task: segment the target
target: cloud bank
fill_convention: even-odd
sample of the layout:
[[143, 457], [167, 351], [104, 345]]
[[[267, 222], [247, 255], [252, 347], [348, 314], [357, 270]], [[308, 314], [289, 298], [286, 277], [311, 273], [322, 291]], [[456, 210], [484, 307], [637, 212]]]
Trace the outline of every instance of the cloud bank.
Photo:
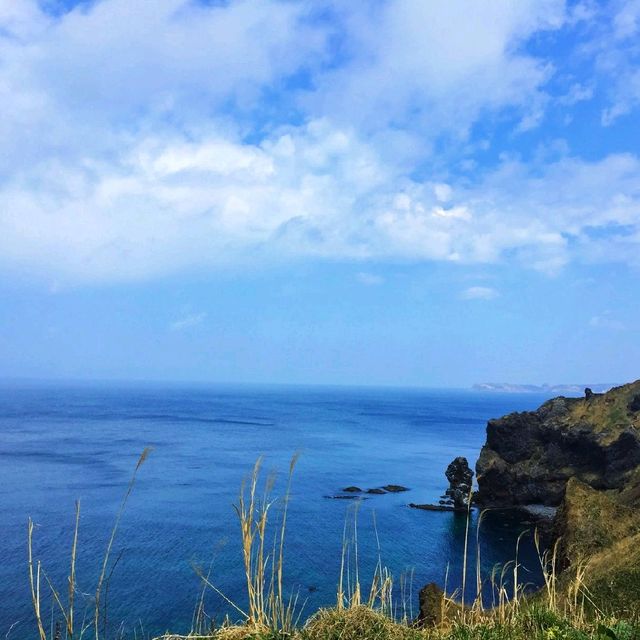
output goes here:
[[466, 300], [491, 300], [496, 298], [500, 295], [494, 288], [482, 286], [474, 286], [468, 288], [463, 291], [461, 297]]
[[[530, 45], [535, 39], [559, 37], [594, 16], [557, 0], [477, 3], [460, 0], [445, 5], [412, 0], [336, 3], [237, 0], [222, 4], [161, 0], [150, 4], [103, 0], [53, 15], [30, 0], [0, 0], [0, 170], [0, 269], [80, 283], [149, 279], [180, 271], [285, 260], [438, 261], [466, 264], [512, 262], [553, 274], [571, 262], [617, 261], [640, 267], [640, 159], [634, 153], [614, 151], [583, 159], [566, 145], [539, 146], [536, 152], [498, 153], [492, 135], [527, 136], [554, 110], [591, 100], [595, 90], [572, 80], [559, 91], [557, 64]], [[636, 2], [614, 5], [605, 19], [619, 34], [619, 62], [607, 65], [598, 35], [588, 41], [600, 51], [592, 77], [602, 77], [612, 68], [634, 68], [628, 40], [638, 29]], [[615, 83], [606, 86], [612, 101], [604, 118], [607, 125], [635, 109], [633, 82], [629, 79], [630, 98], [623, 100]]]

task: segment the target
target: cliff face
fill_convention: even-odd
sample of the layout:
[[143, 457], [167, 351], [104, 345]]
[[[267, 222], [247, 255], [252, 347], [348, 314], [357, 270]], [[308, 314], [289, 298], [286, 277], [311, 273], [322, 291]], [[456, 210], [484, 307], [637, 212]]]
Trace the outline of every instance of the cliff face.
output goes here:
[[640, 381], [615, 388], [604, 394], [589, 394], [584, 398], [556, 398], [543, 404], [537, 411], [511, 414], [502, 418], [489, 421], [487, 428], [487, 439], [476, 466], [478, 486], [477, 503], [485, 507], [504, 507], [534, 505], [558, 506], [562, 502], [568, 480], [575, 477], [593, 489], [618, 491], [623, 502], [635, 502], [640, 496]]
[[640, 381], [600, 394], [586, 393], [584, 398], [572, 399], [560, 397], [546, 402], [537, 411], [512, 414], [488, 423], [487, 438], [476, 467], [479, 490], [475, 500], [483, 507], [506, 507], [540, 505], [559, 507], [549, 531], [557, 543], [557, 569], [561, 571], [559, 588], [569, 594], [573, 580], [580, 573], [580, 580], [589, 595], [588, 600], [601, 611], [634, 617], [640, 614]]

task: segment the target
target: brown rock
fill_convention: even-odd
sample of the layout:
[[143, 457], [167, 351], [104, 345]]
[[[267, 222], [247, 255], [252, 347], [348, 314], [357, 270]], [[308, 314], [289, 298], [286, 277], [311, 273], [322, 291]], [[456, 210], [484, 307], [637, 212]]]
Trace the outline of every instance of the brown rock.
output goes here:
[[434, 583], [429, 583], [422, 588], [419, 593], [419, 613], [416, 621], [419, 626], [428, 627], [438, 626], [443, 621], [444, 599], [444, 591]]

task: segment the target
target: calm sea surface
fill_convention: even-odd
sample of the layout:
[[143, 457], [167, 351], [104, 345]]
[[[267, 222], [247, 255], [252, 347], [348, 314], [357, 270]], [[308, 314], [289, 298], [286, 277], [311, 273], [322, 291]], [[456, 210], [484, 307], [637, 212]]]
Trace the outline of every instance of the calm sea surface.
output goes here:
[[[448, 571], [449, 590], [461, 586], [465, 518], [451, 513], [418, 511], [407, 507], [408, 502], [435, 502], [447, 485], [443, 471], [454, 456], [465, 455], [474, 464], [484, 440], [486, 421], [512, 411], [536, 408], [546, 397], [459, 391], [280, 387], [20, 386], [0, 386], [0, 636], [34, 637], [27, 577], [26, 546], [28, 516], [35, 520], [34, 551], [53, 582], [65, 593], [76, 498], [81, 500], [78, 573], [79, 610], [89, 605], [112, 524], [133, 469], [144, 446], [154, 450], [140, 471], [116, 538], [112, 559], [119, 559], [108, 588], [108, 613], [112, 632], [121, 625], [132, 634], [188, 630], [201, 586], [193, 566], [211, 568], [210, 580], [241, 607], [245, 606], [239, 527], [233, 507], [242, 482], [259, 456], [264, 456], [264, 473], [276, 472], [275, 496], [283, 494], [290, 457], [297, 451], [302, 452], [294, 476], [287, 529], [285, 578], [288, 591], [298, 592], [306, 614], [335, 602], [345, 520], [353, 522], [353, 501], [326, 499], [350, 484], [367, 488], [392, 483], [412, 488], [408, 493], [371, 496], [361, 502], [357, 518], [361, 581], [368, 583], [378, 555], [373, 518], [375, 513], [383, 563], [393, 571], [400, 598], [400, 576], [413, 574], [413, 608], [419, 588], [430, 580], [443, 584]], [[480, 529], [481, 557], [484, 570], [514, 558], [516, 537], [529, 523], [488, 516]], [[524, 543], [520, 556], [526, 579], [538, 580], [530, 542]], [[220, 619], [230, 608], [212, 591], [206, 595], [206, 612]], [[47, 604], [43, 610], [47, 621], [58, 618]], [[280, 516], [277, 503], [272, 517]]]

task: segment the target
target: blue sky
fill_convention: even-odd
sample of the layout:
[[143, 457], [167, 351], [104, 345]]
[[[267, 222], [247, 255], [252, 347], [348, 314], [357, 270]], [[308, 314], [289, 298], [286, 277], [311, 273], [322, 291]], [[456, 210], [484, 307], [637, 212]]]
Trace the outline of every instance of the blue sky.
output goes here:
[[640, 378], [640, 0], [604, 1], [517, 0], [426, 2], [419, 0], [230, 0], [226, 2], [105, 0], [90, 2], [0, 0], [0, 377], [464, 386], [481, 380], [542, 383], [620, 381]]

